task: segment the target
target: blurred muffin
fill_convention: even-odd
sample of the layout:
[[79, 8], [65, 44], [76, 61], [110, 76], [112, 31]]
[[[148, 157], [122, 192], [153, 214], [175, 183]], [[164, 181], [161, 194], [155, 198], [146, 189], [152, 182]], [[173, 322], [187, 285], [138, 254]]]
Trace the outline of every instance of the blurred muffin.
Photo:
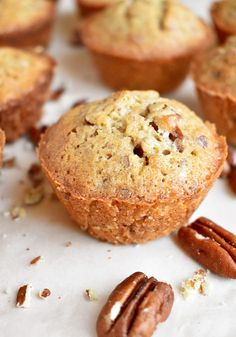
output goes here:
[[0, 129], [0, 168], [2, 164], [2, 159], [3, 149], [5, 142], [5, 136], [4, 132]]
[[47, 46], [49, 42], [50, 36], [55, 14], [56, 0], [0, 0], [0, 46], [30, 47], [41, 46]]
[[230, 36], [232, 35], [236, 35], [236, 1], [234, 0], [224, 0], [222, 1], [214, 2], [211, 8], [211, 16], [215, 26], [220, 41], [223, 42]]
[[186, 223], [193, 212], [198, 206], [220, 173], [227, 154], [225, 139], [216, 134], [214, 126], [208, 123], [204, 124], [196, 115], [185, 106], [178, 102], [162, 98], [154, 91], [120, 91], [103, 100], [83, 105], [68, 112], [53, 126], [48, 129], [41, 139], [38, 152], [43, 170], [60, 200], [80, 227], [96, 238], [114, 243], [135, 243], [144, 242], [168, 234]]
[[0, 52], [0, 127], [4, 130], [8, 141], [14, 140], [24, 133], [40, 119], [42, 106], [48, 96], [49, 88], [53, 74], [55, 62], [50, 57], [44, 54], [38, 54], [17, 49], [8, 47], [1, 47]]
[[224, 46], [214, 48], [196, 59], [192, 67], [193, 79], [194, 79], [198, 94], [206, 119], [215, 123], [219, 132], [225, 135], [232, 144], [236, 145], [236, 37], [230, 37]]
[[208, 45], [213, 43], [214, 35], [211, 29], [183, 5], [174, 0], [168, 0], [164, 2], [160, 0], [138, 0], [134, 1], [121, 1], [110, 6], [106, 9], [83, 20], [81, 26], [81, 38], [90, 51], [102, 78], [107, 85], [117, 89], [155, 89], [161, 92], [173, 90], [183, 81], [189, 69], [189, 65], [194, 55]]
[[87, 15], [92, 14], [98, 11], [115, 2], [115, 0], [76, 0], [77, 2], [77, 4], [81, 14], [86, 16]]

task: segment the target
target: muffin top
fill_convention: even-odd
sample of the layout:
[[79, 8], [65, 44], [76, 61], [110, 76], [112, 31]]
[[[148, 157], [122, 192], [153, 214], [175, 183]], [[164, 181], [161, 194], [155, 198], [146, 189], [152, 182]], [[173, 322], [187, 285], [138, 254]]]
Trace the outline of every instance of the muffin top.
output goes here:
[[51, 73], [53, 66], [54, 68], [54, 63], [52, 59], [46, 55], [29, 52], [14, 48], [2, 47], [0, 50], [0, 104], [4, 104], [10, 100], [16, 99], [27, 93], [38, 83], [45, 80], [44, 79], [49, 70]]
[[81, 198], [124, 199], [133, 202], [153, 202], [157, 199], [165, 199], [171, 197], [184, 196], [188, 197], [203, 187], [205, 182], [218, 172], [226, 156], [226, 147], [224, 138], [217, 135], [213, 126], [208, 123], [204, 124], [196, 115], [185, 106], [178, 102], [160, 97], [156, 91], [122, 91], [113, 94], [106, 99], [82, 105], [68, 112], [53, 126], [49, 128], [39, 144], [39, 155], [42, 165], [47, 173], [59, 188]]
[[175, 0], [125, 0], [116, 2], [102, 11], [84, 19], [81, 25], [81, 32], [83, 41], [90, 49], [101, 53], [123, 57], [139, 59], [168, 58], [192, 52], [201, 45], [208, 44], [213, 40], [213, 34], [211, 29], [207, 26], [188, 9], [186, 7]]
[[13, 32], [16, 30], [18, 31], [29, 27], [36, 24], [42, 20], [45, 21], [50, 21], [52, 12], [55, 6], [55, 0], [0, 0], [0, 34], [4, 34]]
[[215, 19], [216, 19], [218, 24], [225, 25], [227, 28], [236, 29], [236, 1], [234, 0], [222, 0], [224, 1], [215, 2], [212, 7], [211, 11], [214, 18]]
[[228, 95], [232, 96], [236, 99], [236, 37], [234, 36], [228, 39], [225, 45], [218, 47], [212, 49], [206, 52], [196, 59], [193, 65], [192, 69], [194, 79], [196, 82], [197, 86], [203, 86], [204, 88], [220, 95]]

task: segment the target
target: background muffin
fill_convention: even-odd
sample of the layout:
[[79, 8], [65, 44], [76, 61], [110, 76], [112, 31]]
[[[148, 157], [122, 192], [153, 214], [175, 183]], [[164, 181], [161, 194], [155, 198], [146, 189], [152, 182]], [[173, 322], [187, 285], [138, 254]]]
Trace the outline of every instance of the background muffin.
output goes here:
[[213, 3], [211, 10], [211, 15], [220, 41], [223, 42], [230, 36], [236, 34], [236, 1], [234, 0], [222, 0], [224, 1], [220, 1]]
[[14, 140], [17, 138], [35, 124], [40, 118], [42, 105], [47, 98], [50, 85], [54, 69], [54, 61], [48, 56], [44, 54], [38, 54], [12, 48], [2, 47], [0, 51], [0, 126], [5, 132], [7, 140]]
[[58, 123], [49, 128], [41, 140], [39, 147], [39, 156], [42, 167], [57, 195], [72, 217], [83, 229], [96, 238], [114, 243], [131, 243], [144, 242], [167, 234], [186, 223], [188, 219], [204, 197], [221, 171], [227, 152], [224, 138], [217, 135], [213, 126], [209, 123], [205, 124], [191, 111], [180, 103], [159, 97], [156, 91], [137, 92], [122, 91], [114, 94], [104, 100], [80, 106], [70, 111], [62, 117]]
[[0, 46], [30, 47], [41, 46], [47, 46], [49, 40], [55, 13], [56, 0], [0, 0]]
[[92, 14], [93, 13], [105, 8], [107, 6], [113, 3], [118, 0], [76, 0], [81, 14], [84, 15]]
[[110, 86], [117, 89], [155, 89], [161, 92], [169, 91], [175, 89], [184, 79], [188, 71], [190, 62], [193, 56], [208, 45], [214, 40], [212, 30], [183, 5], [174, 0], [168, 0], [164, 2], [160, 0], [137, 0], [132, 2], [126, 1], [121, 1], [110, 6], [106, 9], [94, 15], [88, 17], [83, 20], [81, 27], [82, 40], [91, 52], [103, 80]]
[[5, 136], [4, 132], [0, 129], [0, 167], [2, 164], [2, 157], [3, 149], [5, 142]]
[[236, 37], [231, 37], [224, 46], [215, 48], [205, 53], [194, 62], [192, 71], [198, 94], [206, 119], [207, 119], [215, 123], [220, 133], [221, 133], [227, 136], [230, 142], [236, 145]]

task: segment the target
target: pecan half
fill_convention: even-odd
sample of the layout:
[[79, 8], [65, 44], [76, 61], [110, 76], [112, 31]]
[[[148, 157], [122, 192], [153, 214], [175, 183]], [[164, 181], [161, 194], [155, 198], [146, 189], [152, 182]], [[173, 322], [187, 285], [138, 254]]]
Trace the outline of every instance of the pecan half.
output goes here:
[[181, 228], [178, 233], [178, 237], [182, 246], [186, 252], [201, 264], [213, 272], [221, 276], [229, 278], [236, 278], [236, 236], [232, 233], [221, 227], [205, 217], [201, 217], [190, 225], [186, 227]]
[[174, 294], [170, 285], [157, 281], [154, 277], [149, 278], [144, 274], [140, 272], [136, 272], [127, 278], [116, 287], [109, 297], [98, 318], [97, 323], [97, 331], [98, 337], [150, 337], [154, 331], [157, 324], [166, 320], [170, 313], [174, 299]]

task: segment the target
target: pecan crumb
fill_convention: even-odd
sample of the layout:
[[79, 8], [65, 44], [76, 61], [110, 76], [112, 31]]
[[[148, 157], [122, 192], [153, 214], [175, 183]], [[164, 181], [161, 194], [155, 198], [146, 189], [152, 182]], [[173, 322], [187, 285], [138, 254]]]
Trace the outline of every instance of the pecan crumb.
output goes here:
[[38, 256], [36, 257], [30, 261], [31, 266], [32, 265], [35, 265], [43, 261], [43, 257], [42, 256]]
[[193, 277], [186, 280], [182, 282], [180, 289], [180, 292], [184, 298], [185, 299], [187, 299], [191, 293], [196, 292], [197, 292], [202, 295], [207, 295], [208, 291], [208, 284], [206, 280], [206, 271], [202, 269], [198, 269], [200, 270], [195, 271]]
[[39, 292], [38, 296], [42, 299], [45, 299], [51, 295], [51, 291], [47, 288], [44, 288], [43, 290]]
[[96, 293], [91, 289], [86, 289], [85, 292], [85, 294], [89, 301], [94, 301], [98, 300], [98, 297]]
[[51, 92], [49, 96], [49, 100], [54, 101], [55, 101], [59, 100], [61, 96], [62, 96], [65, 91], [65, 87], [62, 86], [57, 89]]
[[44, 198], [44, 190], [42, 186], [38, 186], [38, 187], [28, 189], [25, 194], [24, 197], [24, 204], [28, 206], [33, 206], [39, 204]]
[[23, 207], [15, 206], [17, 207], [13, 207], [10, 211], [10, 215], [13, 220], [15, 220], [23, 218], [26, 216], [26, 212], [24, 208]]
[[29, 129], [28, 134], [31, 141], [35, 146], [37, 146], [40, 140], [42, 134], [46, 131], [48, 127], [45, 125], [39, 128], [33, 127]]
[[3, 161], [3, 168], [12, 168], [16, 166], [16, 158], [14, 157], [12, 157], [8, 159]]
[[65, 246], [68, 247], [72, 246], [72, 242], [71, 241], [67, 241], [66, 243], [65, 241]]
[[16, 303], [16, 307], [23, 308], [28, 308], [30, 306], [31, 296], [31, 292], [33, 288], [32, 285], [28, 284], [20, 287], [17, 294]]

